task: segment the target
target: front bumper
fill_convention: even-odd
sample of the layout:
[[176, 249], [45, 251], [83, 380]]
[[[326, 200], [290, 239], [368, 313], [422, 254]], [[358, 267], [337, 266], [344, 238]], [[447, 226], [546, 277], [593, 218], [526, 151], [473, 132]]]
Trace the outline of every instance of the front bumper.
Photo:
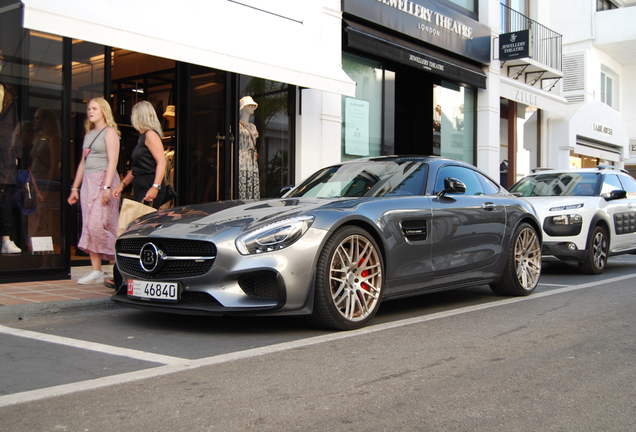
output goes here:
[[[548, 260], [552, 258], [562, 261], [580, 262], [585, 260], [587, 254], [587, 250], [578, 248], [574, 242], [544, 242], [542, 249], [542, 256]], [[574, 245], [574, 250], [570, 249], [570, 245]]]
[[[208, 251], [192, 253], [192, 260], [183, 259], [183, 251], [179, 260], [167, 260], [151, 272], [144, 270], [139, 259], [134, 259], [135, 252], [126, 247], [127, 243], [145, 244], [149, 242], [154, 243], [169, 257], [176, 254], [170, 251], [170, 241], [183, 240], [163, 237], [124, 235], [118, 239], [116, 262], [121, 274], [121, 279], [111, 300], [125, 306], [139, 309], [184, 314], [209, 315], [260, 314], [270, 313], [303, 314], [310, 313], [306, 307], [309, 302], [313, 284], [317, 256], [328, 232], [322, 229], [310, 228], [296, 243], [282, 250], [252, 255], [240, 255], [234, 244], [235, 236], [218, 236], [212, 239], [215, 253], [213, 258]], [[129, 279], [160, 282], [177, 282], [180, 294], [178, 301], [150, 300], [129, 296], [127, 287]]]

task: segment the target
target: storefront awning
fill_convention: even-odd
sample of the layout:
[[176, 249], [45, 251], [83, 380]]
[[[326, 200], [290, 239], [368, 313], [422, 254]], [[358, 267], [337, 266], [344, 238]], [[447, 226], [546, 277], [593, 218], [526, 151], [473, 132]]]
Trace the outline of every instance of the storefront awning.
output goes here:
[[[253, 6], [254, 1], [207, 0], [203, 2], [195, 0], [157, 0], [150, 2], [123, 0], [22, 0], [24, 7], [24, 27], [30, 29], [189, 63], [349, 96], [355, 96], [355, 84], [341, 68], [340, 44], [336, 42], [327, 46], [320, 42], [320, 26], [315, 9], [311, 17], [292, 2], [279, 12], [271, 10], [277, 5]], [[334, 31], [340, 30], [339, 21]]]
[[444, 77], [444, 79], [481, 88], [486, 88], [486, 75], [482, 68], [466, 61], [447, 55], [390, 35], [360, 24], [346, 21], [346, 28], [347, 46], [356, 49], [420, 69]]

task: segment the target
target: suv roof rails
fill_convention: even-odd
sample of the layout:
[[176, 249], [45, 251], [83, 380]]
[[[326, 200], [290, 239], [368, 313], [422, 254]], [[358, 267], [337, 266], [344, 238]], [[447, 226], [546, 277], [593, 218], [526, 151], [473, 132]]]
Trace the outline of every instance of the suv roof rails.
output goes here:
[[619, 171], [624, 173], [629, 174], [629, 173], [627, 170], [619, 168], [615, 166], [607, 165], [597, 165], [596, 169], [601, 170], [610, 169]]

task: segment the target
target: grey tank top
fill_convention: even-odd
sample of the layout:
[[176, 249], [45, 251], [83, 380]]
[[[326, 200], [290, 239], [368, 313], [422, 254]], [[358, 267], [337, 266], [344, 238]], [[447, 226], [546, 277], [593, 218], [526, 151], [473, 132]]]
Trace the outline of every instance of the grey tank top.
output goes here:
[[[108, 158], [105, 138], [107, 131], [106, 129], [100, 134], [100, 130], [93, 129], [86, 134], [83, 145], [83, 149], [90, 147], [91, 150], [86, 160], [85, 167], [85, 172], [90, 173], [100, 172], [106, 169], [108, 165]], [[99, 136], [95, 139], [97, 133]]]

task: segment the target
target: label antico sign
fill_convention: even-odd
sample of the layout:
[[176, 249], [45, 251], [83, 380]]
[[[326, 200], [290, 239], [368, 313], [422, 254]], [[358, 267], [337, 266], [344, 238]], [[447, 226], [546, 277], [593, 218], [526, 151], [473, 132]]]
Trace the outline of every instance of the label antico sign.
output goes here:
[[453, 10], [429, 0], [343, 0], [343, 12], [358, 17], [423, 41], [485, 64], [490, 63], [490, 38], [491, 32], [489, 27]]

